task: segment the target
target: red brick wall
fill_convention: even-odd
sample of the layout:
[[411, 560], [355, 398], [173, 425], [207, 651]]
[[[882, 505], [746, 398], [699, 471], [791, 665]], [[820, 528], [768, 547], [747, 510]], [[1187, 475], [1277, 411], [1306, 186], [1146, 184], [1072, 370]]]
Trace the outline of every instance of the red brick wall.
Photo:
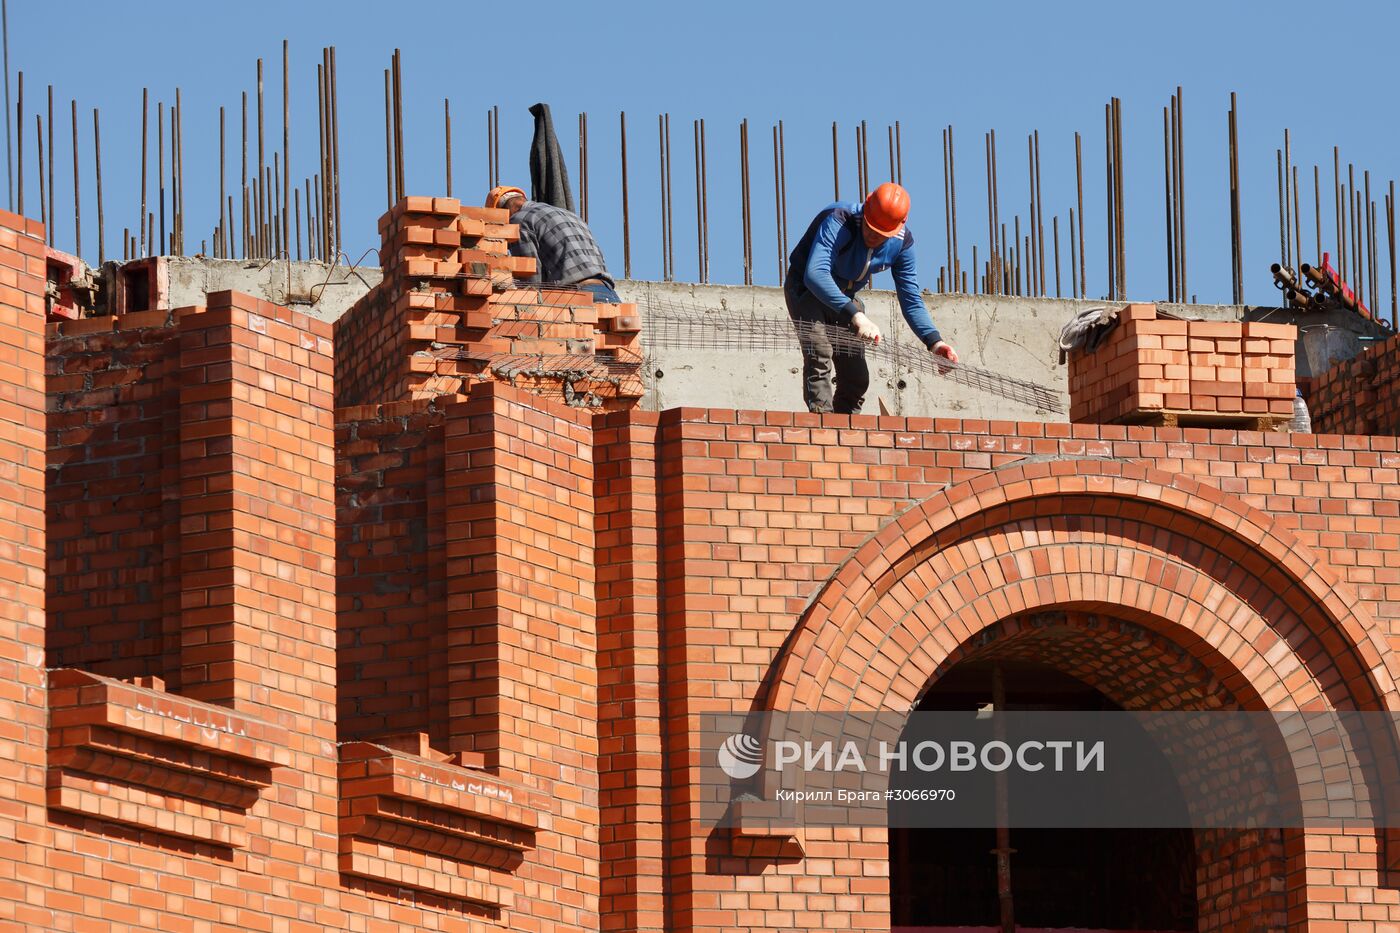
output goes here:
[[1314, 432], [1400, 435], [1400, 337], [1392, 337], [1386, 341], [1371, 345], [1351, 360], [1340, 362], [1314, 380], [1307, 397]]
[[48, 441], [47, 523], [49, 539], [47, 585], [48, 615], [47, 650], [50, 667], [79, 667], [116, 677], [160, 676], [176, 681], [179, 628], [169, 624], [179, 613], [178, 502], [179, 351], [173, 313], [160, 311], [49, 324], [47, 345]]

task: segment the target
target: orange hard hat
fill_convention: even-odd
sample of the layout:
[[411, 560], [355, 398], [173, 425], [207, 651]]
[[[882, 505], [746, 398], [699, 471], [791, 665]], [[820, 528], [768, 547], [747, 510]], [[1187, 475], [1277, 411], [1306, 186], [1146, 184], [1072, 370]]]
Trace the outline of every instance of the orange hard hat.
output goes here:
[[499, 206], [503, 200], [506, 200], [508, 195], [518, 195], [523, 198], [526, 198], [525, 192], [520, 188], [512, 186], [498, 186], [491, 189], [484, 202], [484, 206], [488, 208], [495, 208]]
[[887, 237], [892, 237], [899, 234], [908, 215], [910, 207], [910, 197], [906, 189], [896, 183], [885, 183], [878, 186], [866, 199], [863, 210], [864, 221], [875, 233]]

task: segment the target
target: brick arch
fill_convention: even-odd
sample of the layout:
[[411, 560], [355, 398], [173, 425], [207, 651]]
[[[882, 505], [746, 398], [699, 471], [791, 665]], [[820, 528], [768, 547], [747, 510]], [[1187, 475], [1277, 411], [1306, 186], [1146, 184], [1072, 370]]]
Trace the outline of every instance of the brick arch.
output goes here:
[[[1266, 621], [1285, 618], [1300, 621], [1323, 651], [1313, 659], [1313, 676], [1324, 674], [1316, 664], [1333, 665], [1338, 676], [1330, 679], [1333, 698], [1360, 709], [1399, 709], [1396, 658], [1350, 587], [1300, 541], [1265, 514], [1205, 483], [1131, 463], [1099, 460], [1071, 460], [1018, 464], [985, 474], [951, 488], [908, 511], [868, 541], [838, 568], [804, 613], [777, 659], [759, 704], [768, 709], [857, 706], [862, 699], [904, 697], [890, 692], [897, 679], [911, 676], [908, 663], [883, 664], [852, 681], [851, 658], [874, 657], [870, 649], [887, 635], [896, 614], [918, 601], [907, 577], [930, 579], [931, 563], [943, 556], [945, 578], [957, 556], [974, 572], [940, 608], [944, 620], [981, 628], [1009, 615], [1064, 605], [1056, 593], [1080, 580], [1079, 608], [1113, 613], [1125, 610], [1120, 590], [1095, 593], [1096, 570], [1022, 575], [1024, 584], [993, 592], [985, 576], [989, 535], [1000, 529], [1022, 529], [1027, 541], [1036, 541], [1036, 524], [1059, 517], [1069, 530], [1105, 530], [1135, 523], [1158, 537], [1173, 534], [1190, 538], [1169, 573], [1195, 572], [1200, 586], [1227, 581], [1210, 598], [1258, 604]], [[1175, 580], [1154, 590], [1136, 621], [1169, 625], [1181, 639], [1238, 648], [1230, 630], [1209, 631], [1209, 623], [1223, 617], [1216, 610], [1198, 621], [1206, 630], [1171, 620], [1160, 611], [1180, 597]], [[1244, 666], [1231, 672], [1242, 694], [1268, 698], [1294, 695], [1270, 680], [1249, 687]], [[929, 657], [913, 669], [925, 679], [935, 676], [939, 660]]]

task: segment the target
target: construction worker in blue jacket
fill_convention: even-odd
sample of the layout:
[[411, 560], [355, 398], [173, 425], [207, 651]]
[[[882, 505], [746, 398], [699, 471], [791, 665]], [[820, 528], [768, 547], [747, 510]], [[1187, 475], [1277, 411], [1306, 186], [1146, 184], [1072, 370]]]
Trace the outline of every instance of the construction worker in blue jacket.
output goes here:
[[[787, 309], [796, 326], [803, 355], [803, 395], [810, 412], [860, 413], [870, 378], [861, 342], [875, 344], [882, 338], [878, 327], [868, 317], [857, 294], [880, 271], [891, 269], [902, 314], [914, 334], [929, 351], [956, 364], [959, 355], [941, 336], [923, 302], [917, 279], [912, 234], [905, 224], [911, 202], [907, 191], [897, 184], [885, 183], [876, 188], [862, 205], [840, 202], [826, 206], [814, 219], [792, 252], [784, 288]], [[845, 339], [852, 331], [862, 342]]]

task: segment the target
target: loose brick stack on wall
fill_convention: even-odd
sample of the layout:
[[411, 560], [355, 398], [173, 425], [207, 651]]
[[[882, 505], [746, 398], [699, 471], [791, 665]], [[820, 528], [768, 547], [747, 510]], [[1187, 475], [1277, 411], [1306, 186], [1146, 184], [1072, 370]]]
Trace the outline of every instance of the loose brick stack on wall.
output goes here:
[[1072, 421], [1083, 423], [1140, 423], [1165, 417], [1230, 417], [1282, 418], [1292, 415], [1295, 390], [1294, 345], [1297, 331], [1293, 326], [1248, 322], [1189, 321], [1159, 318], [1154, 305], [1130, 304], [1118, 313], [1118, 325], [1094, 350], [1071, 350], [1069, 372]]
[[1400, 337], [1392, 337], [1385, 341], [1372, 345], [1350, 360], [1339, 362], [1313, 382], [1307, 400], [1315, 431], [1395, 435], [1400, 433]]
[[337, 405], [351, 406], [455, 395], [464, 398], [474, 383], [496, 379], [576, 407], [611, 410], [632, 408], [640, 398], [640, 317], [635, 304], [596, 304], [589, 292], [524, 282], [537, 271], [534, 259], [508, 255], [510, 245], [520, 236], [507, 211], [469, 206], [449, 198], [407, 197], [380, 219], [382, 281], [336, 322], [336, 342], [343, 349], [337, 360]]
[[[200, 308], [44, 325], [42, 229], [0, 213], [0, 737], [0, 924], [26, 930], [405, 930], [557, 933], [887, 930], [902, 864], [885, 828], [721, 827], [703, 819], [693, 787], [705, 762], [704, 713], [805, 708], [907, 710], [960, 662], [1040, 659], [1130, 709], [1400, 709], [1400, 450], [1397, 437], [684, 409], [657, 414], [580, 403], [557, 386], [436, 368], [489, 340], [556, 340], [497, 332], [522, 299], [503, 260], [509, 225], [449, 203], [405, 202], [390, 261], [415, 268], [413, 286], [379, 292], [336, 330], [244, 295], [215, 294]], [[1194, 840], [1198, 930], [1383, 931], [1400, 926], [1400, 840], [1385, 831], [1309, 829], [1200, 832]], [[1240, 333], [1240, 412], [1250, 385], [1284, 386], [1284, 335]], [[456, 271], [469, 219], [486, 272]], [[1177, 337], [1135, 327], [1176, 323], [1129, 317], [1114, 340]], [[1159, 377], [1131, 366], [1135, 406]], [[1234, 337], [1200, 334], [1221, 357]], [[448, 357], [439, 351], [489, 315]], [[550, 307], [530, 289], [529, 313]]]

